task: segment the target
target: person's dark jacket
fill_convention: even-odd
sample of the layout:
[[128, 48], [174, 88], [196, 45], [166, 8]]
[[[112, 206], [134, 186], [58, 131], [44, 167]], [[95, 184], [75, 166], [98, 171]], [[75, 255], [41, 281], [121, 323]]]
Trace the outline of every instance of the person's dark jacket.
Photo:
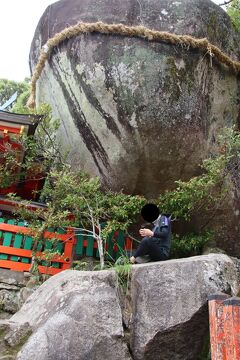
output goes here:
[[154, 234], [153, 237], [156, 242], [158, 238], [158, 240], [161, 247], [166, 256], [170, 255], [171, 235], [171, 217], [163, 214], [160, 217], [157, 224], [156, 225], [153, 229]]

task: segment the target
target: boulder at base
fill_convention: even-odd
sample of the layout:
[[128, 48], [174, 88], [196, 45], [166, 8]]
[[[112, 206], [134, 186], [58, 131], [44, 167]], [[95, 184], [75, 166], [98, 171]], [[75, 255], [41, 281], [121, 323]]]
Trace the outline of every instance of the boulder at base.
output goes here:
[[209, 338], [208, 309], [207, 303], [208, 295], [220, 292], [236, 295], [239, 287], [239, 273], [235, 264], [228, 256], [221, 254], [213, 254], [205, 256], [201, 256], [142, 265], [134, 266], [132, 272], [132, 304], [133, 308], [131, 336], [131, 346], [134, 360], [186, 360], [206, 359], [207, 354], [203, 354], [204, 348], [208, 347]]
[[[121, 303], [128, 306], [128, 319], [125, 323], [127, 329], [125, 333], [127, 341], [130, 329], [130, 339], [131, 357], [125, 342], [122, 324], [122, 317], [116, 285], [116, 276], [113, 271], [91, 272], [65, 271], [49, 279], [29, 297], [19, 312], [12, 317], [10, 326], [14, 329], [14, 338], [18, 338], [18, 328], [24, 330], [24, 324], [29, 323], [33, 332], [16, 359], [53, 360], [129, 360], [195, 360], [201, 355], [205, 360], [204, 347], [208, 353], [209, 337], [208, 312], [207, 305], [208, 296], [220, 292], [237, 295], [239, 287], [240, 269], [239, 264], [224, 254], [212, 254], [208, 255], [133, 266], [130, 284], [131, 300], [127, 305], [128, 295]], [[7, 336], [8, 344], [12, 342], [10, 332]]]
[[28, 322], [32, 328], [34, 332], [22, 349], [18, 355], [17, 359], [20, 360], [32, 359], [37, 360], [88, 360], [92, 359], [97, 360], [131, 360], [126, 344], [123, 340], [122, 316], [116, 289], [116, 276], [113, 271], [91, 272], [68, 271], [67, 270], [51, 278], [42, 285], [25, 303], [19, 312], [14, 315], [10, 320], [21, 324]]

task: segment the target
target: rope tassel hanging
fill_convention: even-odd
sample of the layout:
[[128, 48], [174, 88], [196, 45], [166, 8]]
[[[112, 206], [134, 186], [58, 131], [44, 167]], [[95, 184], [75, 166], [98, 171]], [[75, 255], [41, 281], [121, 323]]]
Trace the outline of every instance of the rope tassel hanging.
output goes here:
[[198, 39], [188, 35], [179, 35], [163, 31], [155, 31], [143, 26], [129, 26], [122, 24], [107, 24], [102, 22], [88, 23], [80, 22], [75, 25], [66, 28], [49, 39], [42, 49], [32, 77], [31, 88], [31, 94], [26, 105], [30, 108], [35, 108], [36, 106], [35, 102], [36, 96], [36, 84], [45, 66], [47, 60], [51, 53], [53, 48], [59, 45], [63, 41], [77, 36], [81, 34], [98, 32], [102, 34], [117, 35], [143, 38], [149, 41], [163, 42], [175, 45], [184, 45], [188, 48], [198, 48], [203, 52], [208, 53], [218, 61], [233, 70], [236, 74], [240, 73], [240, 62], [232, 60], [228, 55], [224, 53], [216, 46], [210, 43], [207, 38]]

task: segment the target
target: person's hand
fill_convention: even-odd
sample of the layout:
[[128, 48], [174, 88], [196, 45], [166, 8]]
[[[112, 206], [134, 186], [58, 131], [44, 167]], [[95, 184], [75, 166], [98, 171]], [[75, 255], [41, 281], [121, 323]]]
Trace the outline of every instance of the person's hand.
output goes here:
[[145, 229], [140, 229], [139, 232], [142, 237], [149, 236], [150, 236], [150, 237], [154, 235], [153, 231], [152, 231], [149, 229], [143, 228]]
[[130, 261], [133, 265], [135, 262], [135, 257], [133, 256], [130, 257]]

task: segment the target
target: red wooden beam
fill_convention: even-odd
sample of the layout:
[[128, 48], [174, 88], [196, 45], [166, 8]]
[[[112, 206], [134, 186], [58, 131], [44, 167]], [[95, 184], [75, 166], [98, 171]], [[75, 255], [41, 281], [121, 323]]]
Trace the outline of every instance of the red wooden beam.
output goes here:
[[224, 319], [224, 326], [225, 348], [225, 355], [224, 360], [240, 360], [240, 297], [233, 297], [224, 301], [223, 313]]
[[[29, 210], [34, 210], [32, 211], [39, 210], [43, 210], [43, 211], [47, 208], [42, 205], [38, 205], [33, 203], [26, 205], [21, 204], [21, 202], [16, 201], [3, 198], [0, 198], [0, 206], [4, 205], [6, 209], [12, 211], [13, 213], [13, 209], [23, 206]], [[10, 191], [11, 190], [7, 191], [10, 192]], [[3, 210], [5, 210], [4, 207]]]
[[7, 133], [20, 134], [22, 133], [22, 126], [11, 127], [3, 125], [0, 125], [0, 131], [5, 132], [3, 131], [7, 131]]
[[209, 318], [210, 342], [211, 348], [211, 360], [225, 360], [225, 338], [223, 328], [224, 319], [223, 316], [223, 306], [224, 300], [230, 298], [230, 295], [220, 293], [216, 294], [208, 296]]
[[[0, 260], [0, 267], [20, 272], [27, 272], [30, 270], [31, 264], [22, 263], [5, 260]], [[41, 274], [55, 275], [63, 270], [63, 268], [54, 268], [50, 267], [38, 266], [38, 269]], [[70, 267], [70, 263], [69, 265], [64, 269], [69, 269]]]
[[69, 266], [63, 269], [64, 268], [55, 268], [40, 266], [38, 266], [38, 269], [41, 274], [52, 275], [54, 275], [62, 271], [63, 270], [69, 269], [70, 268], [70, 264]]
[[0, 260], [0, 267], [5, 268], [12, 270], [24, 272], [22, 271], [29, 271], [30, 269], [31, 264], [24, 263], [11, 261], [7, 260]]
[[[20, 257], [26, 257], [31, 259], [32, 257], [32, 251], [30, 250], [21, 249], [17, 248], [4, 246], [0, 246], [0, 253], [11, 255], [14, 255]], [[62, 254], [58, 256], [53, 257], [50, 261], [53, 262], [57, 262], [61, 263], [68, 264], [71, 258], [66, 259], [67, 255], [66, 257], [65, 251], [64, 254]], [[36, 255], [38, 257], [42, 256], [43, 253], [41, 252], [37, 252]], [[43, 259], [44, 261], [44, 258]]]
[[[31, 235], [34, 235], [35, 232], [31, 228], [3, 223], [0, 223], [0, 231], [3, 231], [15, 233]], [[52, 239], [54, 238], [58, 240], [65, 241], [74, 241], [75, 234], [73, 232], [69, 232], [65, 234], [60, 234], [47, 231], [45, 231], [44, 234], [44, 238], [48, 239]]]

